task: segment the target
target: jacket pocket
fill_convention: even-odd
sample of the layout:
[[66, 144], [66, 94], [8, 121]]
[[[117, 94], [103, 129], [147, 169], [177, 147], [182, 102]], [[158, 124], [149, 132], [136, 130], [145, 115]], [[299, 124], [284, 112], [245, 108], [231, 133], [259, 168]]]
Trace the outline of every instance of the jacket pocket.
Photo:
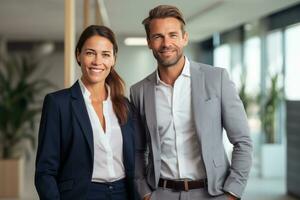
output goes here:
[[69, 190], [72, 190], [74, 181], [72, 179], [70, 180], [63, 181], [58, 184], [59, 191], [62, 192]]
[[215, 157], [213, 160], [215, 167], [219, 167], [225, 165], [225, 161], [224, 156], [220, 155], [220, 156]]

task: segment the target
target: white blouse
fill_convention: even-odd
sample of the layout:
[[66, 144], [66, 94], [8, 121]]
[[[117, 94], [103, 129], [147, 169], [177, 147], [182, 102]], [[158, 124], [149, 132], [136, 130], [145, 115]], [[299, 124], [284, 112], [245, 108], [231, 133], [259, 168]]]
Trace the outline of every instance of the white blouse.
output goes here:
[[111, 182], [119, 180], [125, 177], [125, 171], [123, 163], [123, 142], [121, 130], [118, 120], [113, 110], [112, 102], [110, 96], [110, 89], [108, 85], [106, 85], [108, 92], [108, 97], [103, 103], [103, 112], [105, 120], [106, 128], [106, 132], [105, 132], [95, 111], [92, 105], [90, 97], [90, 93], [81, 80], [79, 79], [80, 86], [88, 113], [92, 128], [93, 133], [94, 151], [94, 162], [93, 167], [92, 182]]

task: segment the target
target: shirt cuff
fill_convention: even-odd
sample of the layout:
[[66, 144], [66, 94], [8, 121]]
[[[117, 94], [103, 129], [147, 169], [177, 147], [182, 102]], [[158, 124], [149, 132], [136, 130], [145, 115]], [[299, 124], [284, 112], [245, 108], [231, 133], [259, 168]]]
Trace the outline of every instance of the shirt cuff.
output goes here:
[[228, 191], [224, 192], [227, 193], [237, 198], [237, 199], [241, 199], [239, 198], [238, 197], [238, 196], [232, 192]]

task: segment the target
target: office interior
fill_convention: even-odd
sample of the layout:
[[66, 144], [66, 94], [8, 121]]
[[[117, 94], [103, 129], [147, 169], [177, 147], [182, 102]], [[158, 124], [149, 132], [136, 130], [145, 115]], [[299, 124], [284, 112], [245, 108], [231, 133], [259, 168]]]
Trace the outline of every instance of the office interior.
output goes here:
[[[226, 68], [240, 95], [246, 109], [254, 147], [253, 158], [253, 164], [243, 200], [295, 200], [300, 199], [300, 96], [300, 0], [200, 0], [196, 1], [162, 0], [147, 1], [143, 0], [32, 0], [0, 0], [0, 70], [8, 66], [3, 62], [7, 57], [24, 55], [33, 59], [39, 59], [40, 72], [38, 76], [52, 82], [55, 86], [44, 90], [41, 94], [40, 99], [47, 93], [70, 86], [80, 77], [81, 73], [74, 56], [74, 45], [84, 27], [90, 24], [101, 24], [109, 26], [116, 33], [119, 47], [116, 69], [126, 84], [126, 91], [128, 96], [130, 86], [147, 76], [156, 69], [156, 62], [151, 52], [147, 46], [142, 20], [147, 16], [149, 10], [157, 5], [164, 4], [174, 5], [181, 9], [186, 19], [186, 29], [189, 35], [189, 43], [185, 50], [185, 54], [189, 59], [218, 67]], [[30, 142], [25, 140], [20, 143], [21, 148], [26, 147], [21, 156], [22, 164], [20, 169], [21, 179], [16, 185], [17, 194], [13, 196], [0, 196], [1, 200], [8, 199], [32, 200], [38, 199], [34, 186], [34, 176], [36, 147], [31, 148]], [[224, 131], [224, 144], [230, 160], [231, 146]], [[37, 137], [40, 114], [34, 118], [34, 128], [33, 136]], [[0, 160], [0, 175], [6, 174]], [[272, 122], [268, 124], [268, 117], [272, 118]], [[0, 186], [5, 184], [0, 178]], [[269, 135], [268, 125], [272, 129]], [[2, 145], [0, 132], [0, 148]]]

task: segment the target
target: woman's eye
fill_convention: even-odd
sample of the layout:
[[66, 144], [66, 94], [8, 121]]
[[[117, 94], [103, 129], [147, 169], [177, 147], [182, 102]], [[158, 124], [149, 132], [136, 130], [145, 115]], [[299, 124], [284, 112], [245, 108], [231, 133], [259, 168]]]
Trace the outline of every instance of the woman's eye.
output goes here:
[[86, 52], [86, 55], [91, 56], [95, 55], [94, 54], [94, 52]]

